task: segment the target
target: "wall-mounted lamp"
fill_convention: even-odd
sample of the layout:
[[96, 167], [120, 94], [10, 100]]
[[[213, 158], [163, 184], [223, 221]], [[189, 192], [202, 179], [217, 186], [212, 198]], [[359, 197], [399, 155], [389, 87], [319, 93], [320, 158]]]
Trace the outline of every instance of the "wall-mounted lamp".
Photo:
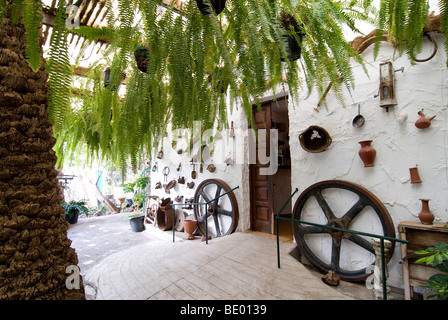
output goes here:
[[398, 71], [404, 72], [404, 67], [397, 70], [393, 70], [392, 62], [388, 61], [380, 64], [380, 81], [379, 94], [374, 96], [376, 97], [380, 96], [380, 107], [386, 108], [386, 112], [388, 112], [388, 108], [397, 105], [396, 97], [395, 92], [395, 80], [394, 73]]

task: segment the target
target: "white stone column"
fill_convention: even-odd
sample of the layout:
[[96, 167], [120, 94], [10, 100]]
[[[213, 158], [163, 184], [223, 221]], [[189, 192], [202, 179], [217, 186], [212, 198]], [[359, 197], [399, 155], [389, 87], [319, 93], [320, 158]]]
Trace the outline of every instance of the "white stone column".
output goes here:
[[[372, 238], [373, 247], [375, 251], [376, 258], [375, 262], [374, 275], [374, 282], [372, 292], [375, 300], [383, 300], [383, 281], [382, 270], [381, 247], [381, 239], [376, 238]], [[386, 256], [388, 252], [392, 245], [391, 241], [387, 240], [384, 240], [384, 255]], [[387, 300], [394, 300], [390, 293], [390, 288], [386, 284]], [[385, 277], [387, 281], [389, 275], [388, 272], [387, 261], [385, 267]]]

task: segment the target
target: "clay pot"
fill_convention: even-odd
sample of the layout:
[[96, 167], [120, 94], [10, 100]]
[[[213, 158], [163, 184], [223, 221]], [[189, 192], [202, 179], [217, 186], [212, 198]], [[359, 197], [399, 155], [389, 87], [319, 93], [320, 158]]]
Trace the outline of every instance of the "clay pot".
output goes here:
[[426, 224], [429, 225], [433, 223], [435, 217], [429, 209], [429, 203], [428, 205], [429, 199], [420, 199], [422, 203], [422, 209], [418, 216], [418, 217], [422, 224]]
[[373, 140], [366, 140], [364, 141], [360, 141], [361, 148], [358, 153], [360, 157], [364, 164], [364, 167], [370, 167], [374, 166], [374, 162], [376, 155], [376, 151], [371, 145], [371, 144]]
[[197, 227], [197, 220], [184, 220], [183, 225], [184, 223], [184, 231], [188, 234], [187, 239], [188, 240], [194, 240], [195, 238], [193, 234], [195, 231]]
[[422, 183], [422, 180], [421, 180], [419, 175], [418, 168], [416, 167], [412, 168], [409, 168], [410, 172], [411, 184], [420, 183]]
[[429, 127], [431, 125], [431, 121], [437, 116], [428, 117], [430, 118], [425, 117], [425, 116], [422, 111], [420, 111], [417, 113], [421, 116], [420, 117], [415, 123], [415, 126], [420, 129], [424, 129]]

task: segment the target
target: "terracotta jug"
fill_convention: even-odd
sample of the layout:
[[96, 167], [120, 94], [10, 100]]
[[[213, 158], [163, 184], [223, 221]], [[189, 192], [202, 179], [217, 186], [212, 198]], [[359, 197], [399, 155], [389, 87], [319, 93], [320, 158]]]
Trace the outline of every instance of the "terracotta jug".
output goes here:
[[410, 172], [411, 182], [411, 184], [420, 183], [422, 183], [422, 181], [419, 175], [418, 168], [416, 167], [412, 167], [414, 168], [409, 168]]
[[433, 223], [435, 217], [429, 209], [429, 203], [428, 205], [429, 199], [420, 199], [422, 203], [422, 209], [418, 216], [418, 217], [422, 224], [426, 224], [429, 225]]
[[431, 125], [431, 121], [437, 116], [428, 117], [430, 118], [425, 117], [425, 116], [422, 111], [420, 111], [417, 113], [421, 116], [420, 117], [415, 123], [415, 126], [420, 129], [424, 129], [429, 127]]
[[366, 140], [364, 141], [360, 141], [361, 148], [358, 153], [360, 157], [364, 164], [364, 167], [370, 167], [374, 166], [374, 162], [376, 155], [376, 151], [371, 145], [371, 144], [373, 140]]

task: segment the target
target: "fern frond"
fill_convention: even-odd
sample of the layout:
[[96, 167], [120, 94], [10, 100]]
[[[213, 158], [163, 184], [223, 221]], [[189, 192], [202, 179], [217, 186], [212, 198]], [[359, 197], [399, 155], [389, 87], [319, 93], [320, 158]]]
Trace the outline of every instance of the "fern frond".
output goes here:
[[407, 40], [407, 52], [410, 59], [412, 61], [416, 59], [415, 53], [421, 52], [422, 46], [422, 31], [425, 25], [428, 15], [429, 8], [428, 4], [426, 0], [409, 0], [409, 10], [405, 33]]
[[5, 15], [6, 12], [8, 8], [9, 2], [8, 0], [0, 0], [0, 24], [2, 20]]
[[23, 11], [23, 22], [25, 26], [26, 30], [26, 38], [27, 42], [26, 51], [26, 59], [32, 69], [36, 72], [40, 68], [41, 64], [41, 46], [40, 41], [41, 37], [42, 15], [42, 4], [41, 0], [24, 0]]
[[100, 27], [102, 28], [83, 26], [81, 26], [78, 28], [71, 29], [71, 32], [81, 36], [91, 41], [97, 41], [100, 39], [107, 39], [112, 42], [114, 41], [114, 37], [116, 34], [118, 30], [116, 28], [112, 27]]
[[71, 95], [71, 84], [73, 72], [70, 62], [68, 52], [67, 35], [67, 31], [65, 27], [65, 16], [66, 2], [63, 0], [59, 0], [55, 20], [55, 25], [53, 29], [50, 45], [49, 57], [47, 61], [47, 67], [49, 74], [49, 116], [50, 120], [53, 124], [55, 132], [61, 131], [64, 125], [64, 119], [71, 107], [70, 99]]
[[[438, 5], [439, 3], [441, 22], [441, 31], [444, 33], [445, 37], [445, 52], [448, 53], [448, 0], [439, 0]], [[447, 60], [447, 67], [448, 65], [448, 58]]]

